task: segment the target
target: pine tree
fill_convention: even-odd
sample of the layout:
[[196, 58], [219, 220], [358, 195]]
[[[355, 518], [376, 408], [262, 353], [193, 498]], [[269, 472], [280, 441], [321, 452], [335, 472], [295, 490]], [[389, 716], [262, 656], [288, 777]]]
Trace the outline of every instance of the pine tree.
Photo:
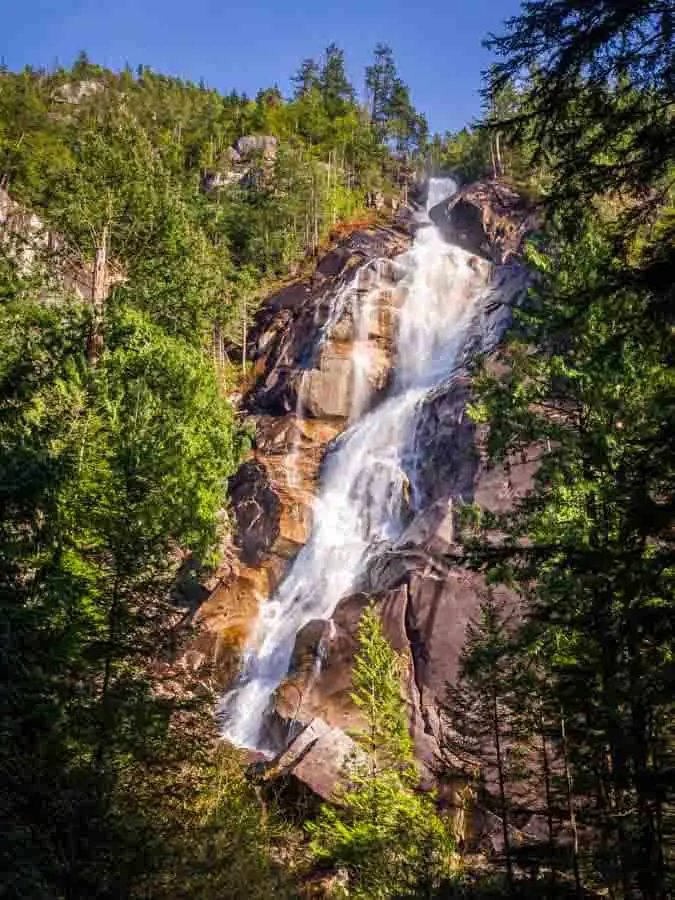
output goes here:
[[353, 669], [354, 702], [362, 711], [366, 726], [355, 736], [361, 752], [344, 775], [349, 784], [337, 794], [334, 803], [323, 806], [317, 821], [306, 825], [312, 839], [312, 850], [319, 861], [349, 870], [351, 896], [367, 898], [384, 898], [402, 896], [430, 897], [451, 871], [452, 846], [447, 829], [434, 810], [433, 798], [416, 790], [416, 775], [401, 689], [400, 661], [383, 635], [378, 615], [372, 607], [363, 613], [358, 633], [360, 647]]
[[354, 100], [354, 90], [346, 75], [344, 59], [344, 52], [333, 43], [326, 48], [324, 62], [321, 68], [318, 85], [323, 98], [327, 115], [331, 118], [344, 115], [348, 107]]
[[505, 116], [501, 124], [519, 133], [528, 133], [533, 126], [533, 148], [536, 155], [550, 154], [557, 170], [556, 185], [559, 195], [587, 197], [608, 190], [628, 188], [639, 193], [648, 185], [653, 185], [671, 169], [675, 127], [670, 110], [674, 99], [673, 62], [675, 50], [674, 14], [672, 4], [658, 0], [636, 0], [630, 3], [612, 0], [589, 4], [583, 0], [534, 0], [525, 5], [521, 14], [508, 19], [504, 35], [492, 35], [486, 43], [502, 59], [491, 71], [485, 93], [497, 93], [510, 82], [521, 80], [524, 72], [531, 72], [521, 110]]
[[391, 99], [397, 80], [397, 72], [392, 50], [388, 45], [378, 44], [374, 51], [374, 62], [366, 68], [366, 88], [369, 96], [371, 119], [378, 129], [383, 130], [389, 116]]
[[296, 99], [304, 96], [313, 90], [319, 88], [320, 83], [321, 71], [319, 65], [314, 59], [308, 58], [303, 61], [298, 71], [291, 79], [295, 86], [294, 95]]
[[510, 639], [504, 613], [492, 594], [488, 593], [482, 604], [478, 620], [468, 626], [466, 643], [461, 658], [457, 685], [449, 685], [439, 708], [442, 722], [439, 762], [442, 768], [463, 772], [476, 786], [482, 803], [488, 811], [496, 813], [500, 826], [508, 890], [511, 895], [515, 891], [511, 842], [513, 795], [515, 768], [513, 764], [518, 750], [518, 736], [514, 726], [513, 702], [514, 684]]

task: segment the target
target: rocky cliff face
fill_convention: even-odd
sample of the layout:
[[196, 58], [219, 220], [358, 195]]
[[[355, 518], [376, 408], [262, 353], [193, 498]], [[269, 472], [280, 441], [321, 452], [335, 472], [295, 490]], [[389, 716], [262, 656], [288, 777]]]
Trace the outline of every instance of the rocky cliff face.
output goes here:
[[[49, 279], [49, 289], [45, 291], [44, 298], [48, 299], [55, 294], [61, 293], [85, 300], [91, 299], [94, 279], [94, 265], [84, 261], [76, 248], [69, 246], [62, 235], [54, 231], [38, 216], [11, 198], [5, 189], [0, 186], [0, 244], [8, 255], [15, 260], [22, 275], [27, 276], [42, 268]], [[116, 284], [126, 281], [126, 276], [120, 265], [109, 260], [105, 288], [106, 295]]]
[[525, 238], [539, 226], [539, 213], [508, 184], [494, 180], [470, 184], [446, 201], [439, 204], [430, 210], [430, 217], [447, 239], [468, 251], [487, 258], [500, 265], [520, 256]]
[[[321, 463], [333, 440], [348, 423], [387, 391], [395, 362], [393, 352], [400, 298], [397, 286], [403, 272], [395, 259], [410, 243], [406, 228], [375, 229], [354, 233], [320, 261], [313, 276], [282, 289], [261, 309], [251, 342], [258, 379], [246, 403], [256, 426], [256, 449], [231, 482], [235, 523], [233, 562], [199, 612], [206, 629], [199, 650], [221, 664], [221, 686], [232, 676], [231, 655], [244, 644], [261, 601], [273, 591], [312, 527], [312, 507]], [[349, 697], [359, 615], [370, 602], [379, 609], [388, 638], [407, 660], [405, 695], [419, 759], [430, 763], [437, 747], [436, 699], [456, 676], [467, 623], [475, 616], [486, 588], [479, 577], [452, 560], [463, 554], [456, 510], [463, 503], [474, 501], [487, 508], [503, 509], [530, 484], [535, 461], [520, 461], [506, 469], [488, 469], [481, 452], [481, 434], [465, 413], [471, 389], [461, 368], [427, 396], [417, 419], [415, 441], [422, 451], [416, 454], [413, 475], [415, 510], [397, 541], [375, 557], [348, 595], [340, 601], [331, 619], [309, 621], [297, 635], [289, 674], [276, 693], [266, 741], [282, 749], [301, 724], [320, 719], [331, 729], [349, 730], [360, 718]], [[484, 206], [501, 186], [479, 186], [462, 194], [452, 207], [442, 203], [434, 215], [452, 219], [452, 238], [456, 243], [457, 202], [472, 206], [479, 214], [482, 230], [465, 243], [477, 254], [469, 263], [494, 288], [494, 301], [471, 326], [464, 347], [465, 363], [487, 333], [493, 346], [508, 325], [511, 309], [526, 285], [525, 271], [504, 264], [504, 257], [517, 255], [528, 227], [521, 203], [513, 218], [501, 202], [498, 215]], [[306, 769], [312, 759], [302, 750]]]
[[[234, 528], [227, 563], [208, 586], [210, 593], [197, 614], [204, 627], [189, 657], [190, 665], [212, 664], [215, 687], [222, 688], [228, 683], [262, 601], [272, 593], [309, 533], [320, 465], [328, 446], [347, 424], [358, 390], [352, 350], [357, 346], [364, 361], [373, 364], [363, 368], [369, 385], [375, 392], [384, 388], [393, 364], [391, 352], [395, 315], [390, 290], [396, 283], [396, 266], [388, 261], [408, 248], [410, 241], [406, 228], [372, 228], [352, 233], [321, 259], [311, 277], [285, 286], [262, 306], [252, 331], [249, 352], [258, 378], [244, 403], [255, 429], [255, 450], [230, 483]], [[356, 324], [356, 308], [377, 271], [381, 273], [392, 265], [366, 321]]]

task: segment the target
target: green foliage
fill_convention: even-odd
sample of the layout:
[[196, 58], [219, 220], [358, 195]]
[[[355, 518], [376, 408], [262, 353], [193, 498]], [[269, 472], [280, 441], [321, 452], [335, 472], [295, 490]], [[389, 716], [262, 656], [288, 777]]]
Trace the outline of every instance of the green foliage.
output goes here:
[[490, 167], [489, 140], [485, 131], [480, 129], [466, 127], [454, 134], [446, 133], [445, 138], [435, 135], [431, 145], [431, 158], [434, 166], [442, 170], [447, 170], [464, 182], [469, 182], [491, 174]]
[[481, 606], [479, 619], [468, 625], [466, 643], [461, 656], [457, 685], [447, 685], [445, 696], [439, 706], [442, 723], [439, 760], [441, 771], [453, 771], [462, 775], [479, 793], [479, 804], [497, 814], [501, 829], [509, 892], [513, 891], [513, 867], [511, 841], [513, 788], [518, 780], [519, 741], [513, 723], [514, 693], [514, 664], [510, 654], [510, 636], [505, 615], [492, 594], [488, 593]]
[[391, 47], [379, 43], [374, 52], [374, 61], [366, 70], [366, 85], [369, 97], [371, 117], [380, 138], [391, 142], [399, 153], [417, 152], [422, 153], [426, 146], [428, 127], [424, 116], [417, 113], [412, 104], [407, 86], [398, 76]]
[[672, 373], [672, 278], [665, 275], [673, 260], [672, 198], [668, 181], [672, 168], [672, 11], [667, 4], [533, 0], [489, 43], [503, 58], [489, 76], [486, 100], [518, 78], [520, 105], [495, 111], [489, 130], [501, 130], [545, 167], [550, 219], [543, 239], [527, 253], [534, 281], [502, 356], [502, 369], [483, 368], [474, 381], [477, 399], [471, 414], [488, 425], [487, 446], [491, 460], [509, 468], [536, 456], [538, 466], [532, 490], [505, 515], [482, 514], [484, 534], [469, 543], [473, 563], [490, 578], [514, 587], [525, 601], [523, 617], [503, 658], [522, 662], [505, 679], [515, 701], [504, 728], [523, 727], [529, 748], [538, 746], [541, 765], [533, 768], [529, 784], [546, 814], [553, 897], [557, 870], [580, 894], [601, 889], [616, 897], [664, 898], [672, 894], [675, 800], [673, 710], [673, 436], [675, 384]]
[[[202, 86], [160, 75], [141, 65], [135, 77], [128, 69], [118, 74], [94, 65], [81, 56], [71, 71], [5, 73], [0, 83], [0, 181], [18, 200], [42, 215], [86, 261], [91, 261], [105, 231], [109, 256], [133, 282], [134, 301], [172, 333], [203, 341], [214, 318], [230, 329], [240, 309], [238, 268], [254, 269], [258, 282], [275, 279], [320, 244], [337, 220], [361, 216], [367, 192], [378, 189], [387, 181], [389, 151], [359, 105], [345, 71], [343, 51], [331, 43], [321, 64], [304, 61], [295, 99], [286, 102], [276, 88], [260, 92], [254, 101], [234, 93], [225, 97]], [[231, 148], [239, 138], [254, 132], [278, 137], [281, 146], [275, 160], [248, 159], [232, 174]], [[396, 115], [402, 121], [415, 116], [406, 94]], [[201, 190], [211, 177], [226, 179], [228, 186]]]
[[70, 896], [126, 896], [141, 861], [135, 820], [116, 816], [120, 785], [130, 767], [144, 765], [166, 752], [167, 728], [181, 702], [160, 688], [150, 663], [170, 659], [182, 636], [169, 600], [176, 564], [171, 558], [178, 545], [205, 559], [215, 546], [226, 478], [239, 461], [239, 439], [231, 411], [221, 398], [211, 366], [198, 349], [169, 336], [135, 310], [112, 309], [105, 330], [106, 349], [94, 370], [84, 358], [90, 315], [80, 303], [44, 306], [25, 298], [4, 304], [0, 318], [0, 424], [2, 517], [0, 595], [3, 724], [0, 751], [4, 781], [2, 820], [13, 822], [3, 847], [14, 875], [6, 884], [7, 896], [44, 896], [68, 883]]
[[[224, 745], [215, 748], [195, 745], [197, 757], [190, 758], [180, 771], [155, 775], [152, 786], [159, 813], [155, 840], [163, 842], [155, 849], [163, 865], [138, 884], [134, 896], [166, 900], [179, 894], [182, 899], [214, 897], [237, 900], [245, 895], [253, 900], [287, 900], [298, 895], [294, 889], [291, 853], [297, 851], [295, 837], [269, 801], [264, 807], [254, 786], [246, 776], [240, 754]], [[168, 800], [158, 793], [168, 789], [172, 795]], [[177, 735], [178, 740], [184, 742], [184, 736]], [[150, 796], [142, 804], [149, 805]]]
[[362, 712], [367, 726], [358, 736], [359, 743], [366, 752], [374, 770], [382, 769], [412, 762], [412, 743], [408, 731], [406, 711], [401, 698], [401, 661], [392, 650], [382, 631], [379, 618], [374, 609], [368, 607], [363, 614], [358, 631], [359, 651], [352, 668], [353, 701]]
[[379, 619], [374, 609], [367, 609], [362, 616], [358, 634], [360, 647], [353, 670], [354, 701], [362, 712], [366, 727], [355, 736], [361, 752], [344, 773], [349, 785], [339, 790], [335, 803], [324, 805], [317, 820], [306, 825], [312, 839], [311, 848], [317, 860], [348, 871], [350, 896], [369, 898], [408, 897], [430, 897], [451, 872], [452, 843], [447, 828], [435, 811], [433, 798], [417, 790], [411, 742], [407, 729], [405, 707], [401, 695], [401, 663], [383, 635]]
[[672, 838], [656, 821], [669, 821], [675, 788], [668, 772], [673, 749], [670, 725], [673, 715], [670, 661], [673, 655], [672, 503], [673, 475], [671, 447], [675, 386], [670, 365], [671, 337], [650, 314], [652, 298], [604, 228], [589, 223], [582, 239], [570, 244], [559, 234], [553, 238], [555, 256], [536, 251], [530, 255], [540, 274], [505, 355], [507, 374], [496, 377], [484, 373], [476, 381], [482, 416], [489, 426], [489, 451], [495, 460], [513, 459], [535, 446], [543, 448], [534, 490], [507, 516], [484, 523], [506, 534], [503, 544], [475, 545], [475, 561], [493, 576], [516, 586], [529, 602], [521, 653], [536, 654], [546, 673], [542, 678], [555, 697], [554, 716], [565, 721], [578, 815], [585, 828], [598, 828], [600, 842], [583, 848], [585, 877], [652, 896], [665, 885], [667, 866], [661, 855]]
[[344, 61], [344, 52], [338, 48], [336, 44], [331, 43], [326, 50], [325, 60], [319, 78], [319, 86], [325, 106], [326, 112], [330, 118], [339, 115], [343, 115], [354, 101], [355, 92], [346, 75]]
[[524, 5], [522, 13], [507, 20], [505, 35], [490, 37], [486, 44], [502, 59], [491, 72], [486, 91], [491, 94], [528, 72], [523, 109], [505, 115], [503, 125], [516, 135], [531, 134], [533, 156], [549, 155], [558, 172], [555, 182], [558, 196], [586, 198], [607, 191], [627, 189], [640, 193], [648, 184], [654, 188], [672, 169], [673, 121], [673, 55], [675, 48], [672, 6], [659, 0], [637, 0], [631, 4], [610, 0], [591, 5], [580, 0], [537, 0]]
[[437, 168], [450, 172], [463, 183], [489, 177], [499, 177], [507, 180], [533, 200], [539, 200], [549, 186], [550, 161], [534, 158], [537, 145], [534, 141], [531, 127], [524, 124], [517, 134], [505, 126], [515, 115], [525, 115], [527, 96], [522, 86], [516, 87], [512, 80], [508, 80], [486, 92], [480, 121], [455, 133], [446, 133], [443, 138], [435, 134], [430, 147], [431, 162]]

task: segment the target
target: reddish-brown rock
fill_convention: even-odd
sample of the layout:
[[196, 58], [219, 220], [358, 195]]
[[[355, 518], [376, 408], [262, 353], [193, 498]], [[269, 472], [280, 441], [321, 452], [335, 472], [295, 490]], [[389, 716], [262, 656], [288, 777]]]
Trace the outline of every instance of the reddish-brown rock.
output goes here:
[[521, 255], [525, 238], [539, 227], [540, 219], [536, 209], [508, 184], [498, 180], [473, 182], [430, 211], [431, 219], [451, 243], [457, 244], [467, 251], [488, 258], [499, 265]]
[[[258, 379], [244, 402], [255, 428], [255, 448], [229, 483], [236, 560], [232, 572], [225, 570], [198, 614], [204, 627], [191, 652], [191, 664], [213, 663], [219, 685], [230, 679], [261, 602], [273, 591], [288, 563], [306, 541], [312, 525], [312, 506], [316, 491], [320, 464], [331, 441], [341, 432], [358, 397], [386, 387], [392, 363], [391, 352], [395, 314], [394, 286], [401, 273], [388, 258], [402, 252], [410, 242], [404, 231], [379, 227], [352, 233], [320, 260], [312, 277], [285, 286], [264, 303], [256, 317], [248, 351]], [[368, 321], [357, 329], [351, 302], [345, 303], [341, 316], [333, 319], [333, 327], [321, 336], [338, 291], [353, 284], [356, 271], [366, 263], [355, 295], [375, 285], [375, 270], [369, 271], [368, 260], [381, 269], [392, 290], [381, 290], [373, 301]], [[356, 385], [353, 354], [355, 346], [368, 362], [364, 385]]]
[[[353, 234], [319, 262], [313, 277], [281, 289], [258, 313], [250, 350], [258, 379], [246, 402], [257, 427], [254, 454], [234, 479], [233, 506], [240, 557], [239, 568], [202, 607], [203, 620], [216, 635], [240, 625], [245, 636], [261, 602], [309, 535], [321, 460], [357, 405], [354, 360], [365, 361], [364, 407], [386, 386], [391, 370], [399, 297], [400, 266], [388, 257], [404, 249], [405, 237], [398, 232], [377, 229]], [[330, 621], [311, 621], [298, 633], [290, 672], [277, 691], [273, 713], [265, 723], [266, 741], [281, 746], [302, 724], [321, 719], [328, 729], [347, 731], [360, 725], [360, 716], [351, 699], [351, 677], [359, 618], [368, 604], [374, 603], [382, 618], [385, 633], [405, 662], [402, 686], [419, 759], [429, 763], [437, 750], [437, 700], [456, 676], [468, 622], [477, 615], [486, 588], [481, 578], [458, 564], [462, 551], [458, 511], [465, 502], [501, 511], [528, 488], [536, 467], [536, 458], [510, 461], [508, 466], [487, 468], [481, 444], [482, 432], [466, 414], [471, 391], [467, 376], [456, 374], [428, 395], [420, 412], [415, 440], [418, 451], [410, 475], [416, 507], [399, 539], [375, 555], [350, 596], [341, 599]], [[476, 260], [477, 270], [495, 286], [494, 298], [470, 327], [459, 369], [480, 349], [496, 347], [510, 318], [510, 309], [526, 282], [508, 266], [498, 267]], [[463, 201], [481, 208], [486, 190], [491, 205], [480, 225], [490, 253], [498, 262], [511, 252], [528, 228], [524, 206], [513, 201], [513, 229], [501, 228], [497, 214], [509, 217], [507, 197], [497, 185], [479, 185], [463, 193]], [[258, 516], [268, 509], [270, 522], [263, 524]]]

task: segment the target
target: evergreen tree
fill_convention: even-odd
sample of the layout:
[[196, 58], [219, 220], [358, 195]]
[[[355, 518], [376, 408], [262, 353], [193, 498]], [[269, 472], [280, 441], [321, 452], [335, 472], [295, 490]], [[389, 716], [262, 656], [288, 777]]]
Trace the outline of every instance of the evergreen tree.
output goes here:
[[392, 50], [388, 45], [378, 44], [374, 51], [374, 62], [366, 68], [366, 87], [370, 102], [371, 119], [378, 129], [383, 130], [389, 116], [391, 99], [394, 91], [397, 79], [397, 73]]
[[391, 141], [396, 150], [406, 153], [415, 152], [424, 153], [428, 131], [428, 127], [424, 116], [416, 112], [410, 98], [409, 88], [398, 76], [391, 48], [381, 44], [374, 49], [374, 63], [366, 68], [366, 87], [370, 102], [371, 119], [380, 138]]
[[514, 894], [513, 862], [511, 844], [512, 814], [515, 767], [513, 763], [518, 751], [518, 736], [514, 726], [514, 683], [510, 641], [504, 614], [492, 595], [488, 594], [482, 604], [478, 621], [469, 625], [465, 647], [461, 659], [457, 686], [449, 685], [440, 707], [442, 726], [441, 732], [440, 759], [442, 767], [462, 771], [479, 789], [481, 803], [497, 815], [500, 825], [509, 894]]
[[[672, 840], [670, 832], [672, 735], [666, 723], [672, 720], [672, 672], [667, 662], [673, 647], [672, 518], [672, 458], [666, 437], [672, 430], [672, 380], [669, 363], [670, 338], [648, 312], [652, 299], [642, 288], [618, 287], [607, 304], [606, 285], [616, 283], [616, 271], [630, 271], [630, 263], [616, 256], [614, 246], [597, 227], [589, 226], [583, 243], [566, 244], [558, 234], [554, 260], [532, 250], [531, 260], [539, 266], [540, 279], [521, 317], [521, 330], [507, 349], [508, 375], [498, 379], [484, 374], [477, 382], [484, 418], [490, 423], [490, 449], [497, 458], [519, 453], [534, 443], [546, 447], [533, 491], [501, 524], [508, 537], [503, 546], [476, 548], [481, 565], [518, 586], [528, 601], [528, 641], [549, 648], [546, 669], [566, 726], [566, 742], [580, 823], [598, 836], [592, 850], [595, 875], [621, 896], [663, 897], [667, 894]], [[565, 636], [565, 653], [553, 638], [561, 631]], [[518, 543], [527, 535], [528, 546]]]
[[220, 395], [211, 365], [198, 348], [168, 335], [141, 314], [117, 305], [105, 313], [105, 349], [94, 369], [84, 357], [91, 312], [79, 303], [54, 297], [48, 306], [38, 301], [44, 286], [25, 287], [13, 294], [16, 277], [8, 284], [0, 317], [0, 442], [3, 448], [0, 475], [1, 508], [0, 627], [3, 678], [0, 756], [4, 781], [2, 811], [7, 896], [127, 897], [148, 864], [145, 855], [148, 809], [123, 812], [133, 788], [128, 774], [167, 760], [168, 729], [183, 704], [174, 691], [162, 687], [161, 669], [169, 664], [186, 631], [177, 625], [183, 617], [170, 602], [176, 570], [175, 549], [177, 545], [206, 560], [216, 543], [225, 481], [239, 460], [239, 439], [230, 408]]
[[303, 61], [297, 73], [291, 79], [295, 85], [294, 96], [297, 99], [304, 96], [313, 90], [319, 88], [321, 75], [321, 71], [319, 65], [314, 59], [308, 58]]
[[434, 809], [433, 798], [415, 789], [417, 779], [401, 693], [401, 663], [383, 635], [377, 613], [371, 607], [363, 613], [358, 633], [360, 647], [353, 669], [354, 701], [362, 712], [366, 726], [355, 736], [361, 752], [344, 774], [348, 785], [340, 791], [334, 803], [324, 805], [317, 820], [306, 825], [312, 839], [311, 846], [317, 860], [348, 870], [351, 895], [364, 898], [431, 897], [451, 871], [451, 843], [448, 831]]
[[354, 90], [346, 75], [344, 60], [344, 52], [333, 43], [326, 48], [324, 61], [321, 69], [318, 86], [323, 98], [327, 115], [331, 118], [342, 115], [346, 112], [348, 106], [354, 102]]
[[502, 58], [492, 70], [486, 90], [494, 94], [529, 71], [533, 76], [527, 81], [522, 109], [506, 116], [503, 124], [520, 133], [533, 131], [533, 147], [537, 154], [550, 154], [559, 173], [555, 183], [562, 194], [586, 196], [626, 186], [638, 193], [667, 174], [671, 166], [675, 127], [671, 111], [674, 95], [675, 36], [672, 4], [658, 0], [638, 0], [629, 4], [616, 0], [588, 3], [578, 0], [535, 0], [524, 5], [522, 13], [507, 20], [505, 35], [490, 37], [486, 44]]

